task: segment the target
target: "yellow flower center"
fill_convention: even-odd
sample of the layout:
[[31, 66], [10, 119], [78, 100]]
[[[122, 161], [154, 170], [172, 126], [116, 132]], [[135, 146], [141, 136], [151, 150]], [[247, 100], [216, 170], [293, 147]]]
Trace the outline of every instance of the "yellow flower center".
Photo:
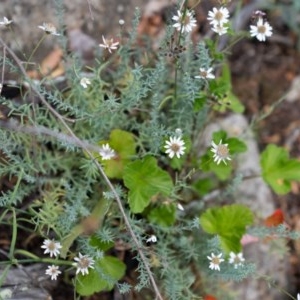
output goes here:
[[55, 244], [52, 240], [48, 245], [48, 249], [51, 251], [54, 251], [56, 248]]
[[263, 25], [260, 26], [259, 25], [257, 29], [258, 33], [265, 34], [266, 30], [266, 27]]
[[78, 263], [79, 267], [82, 269], [88, 268], [90, 265], [90, 260], [86, 257], [82, 257]]
[[237, 255], [234, 259], [234, 263], [237, 264], [239, 264], [241, 261], [239, 257]]
[[207, 71], [201, 71], [200, 74], [202, 77], [206, 78], [208, 74]]
[[213, 264], [218, 265], [220, 264], [220, 259], [217, 257], [213, 257], [211, 261], [212, 261]]
[[177, 144], [173, 143], [171, 146], [171, 150], [176, 153], [180, 150], [180, 146]]
[[216, 153], [219, 157], [224, 158], [226, 158], [228, 156], [229, 152], [229, 151], [226, 145], [218, 145]]
[[219, 21], [223, 19], [223, 13], [219, 11], [215, 14], [215, 20]]

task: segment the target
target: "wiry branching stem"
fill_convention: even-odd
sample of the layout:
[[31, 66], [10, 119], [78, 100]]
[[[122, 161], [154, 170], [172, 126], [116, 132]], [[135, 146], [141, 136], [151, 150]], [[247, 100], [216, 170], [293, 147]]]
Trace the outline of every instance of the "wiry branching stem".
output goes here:
[[[45, 99], [38, 89], [35, 84], [28, 80], [30, 84], [32, 89], [40, 99], [44, 106], [46, 106], [52, 114], [56, 117], [69, 133], [70, 136], [75, 144], [84, 150], [93, 161], [96, 165], [100, 173], [104, 179], [106, 183], [114, 195], [116, 201], [125, 223], [128, 230], [144, 265], [147, 272], [155, 293], [156, 299], [163, 300], [155, 280], [149, 267], [147, 259], [134, 232], [123, 207], [122, 202], [117, 192], [109, 179], [106, 175], [102, 167], [99, 163], [95, 158], [91, 151], [85, 142], [78, 138], [72, 130], [65, 121], [63, 116], [58, 113]], [[22, 73], [25, 78], [29, 79], [25, 70], [21, 62], [12, 50], [8, 47], [4, 41], [0, 37], [0, 42], [12, 57], [18, 66]], [[60, 137], [59, 132], [56, 137]], [[0, 126], [4, 124], [1, 123]]]

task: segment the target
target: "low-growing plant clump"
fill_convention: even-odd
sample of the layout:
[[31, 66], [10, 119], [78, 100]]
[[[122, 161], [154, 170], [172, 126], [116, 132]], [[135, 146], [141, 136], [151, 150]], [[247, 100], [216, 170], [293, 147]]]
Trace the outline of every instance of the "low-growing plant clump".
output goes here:
[[[236, 172], [240, 154], [248, 152], [243, 133], [235, 137], [224, 130], [218, 130], [205, 137], [205, 129], [219, 117], [227, 113], [243, 113], [244, 107], [232, 91], [230, 67], [227, 60], [231, 47], [241, 39], [254, 39], [259, 43], [267, 42], [274, 32], [265, 12], [254, 10], [249, 31], [234, 32], [231, 21], [230, 1], [223, 1], [207, 13], [207, 21], [211, 27], [210, 37], [193, 44], [190, 33], [198, 26], [193, 9], [183, 0], [168, 20], [165, 35], [158, 50], [137, 43], [138, 9], [130, 32], [116, 37], [100, 37], [94, 67], [86, 68], [79, 58], [69, 53], [66, 48], [66, 39], [61, 30], [49, 23], [37, 26], [44, 34], [29, 57], [18, 57], [0, 37], [3, 52], [1, 59], [2, 65], [0, 133], [1, 137], [1, 181], [9, 184], [2, 184], [0, 200], [0, 227], [11, 231], [11, 241], [7, 248], [1, 250], [2, 284], [9, 269], [25, 264], [44, 263], [47, 280], [69, 282], [78, 296], [89, 296], [99, 292], [117, 289], [123, 294], [129, 294], [133, 291], [143, 299], [232, 299], [229, 291], [222, 285], [216, 290], [216, 280], [238, 282], [250, 277], [265, 278], [257, 274], [255, 261], [249, 261], [243, 253], [245, 244], [279, 238], [298, 239], [299, 234], [290, 230], [285, 224], [281, 211], [277, 211], [259, 224], [260, 213], [234, 199], [234, 193], [241, 181], [260, 175], [276, 194], [287, 194], [291, 189], [291, 182], [300, 180], [300, 162], [292, 158], [286, 150], [273, 144], [268, 145], [260, 155], [261, 174], [243, 174]], [[33, 69], [32, 58], [43, 40], [50, 37], [59, 39], [65, 54], [72, 63], [65, 66], [63, 74], [58, 77], [50, 71], [43, 73], [40, 68]], [[19, 99], [9, 99], [5, 92], [5, 73], [20, 73]], [[39, 248], [31, 251], [17, 244], [23, 233], [40, 243]], [[5, 17], [0, 25], [12, 30], [14, 22]], [[220, 40], [226, 35], [226, 46], [220, 47]], [[277, 287], [283, 293], [295, 299], [283, 287]], [[258, 122], [265, 117], [262, 113], [253, 123]], [[33, 70], [40, 78], [32, 78]]]

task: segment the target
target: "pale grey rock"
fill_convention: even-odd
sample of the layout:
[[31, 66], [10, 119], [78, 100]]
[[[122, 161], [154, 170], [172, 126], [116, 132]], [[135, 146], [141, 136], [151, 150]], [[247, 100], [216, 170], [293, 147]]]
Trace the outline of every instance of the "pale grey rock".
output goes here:
[[[215, 131], [222, 130], [226, 131], [228, 136], [241, 138], [246, 143], [248, 148], [247, 152], [237, 155], [237, 164], [236, 173], [246, 176], [260, 175], [260, 159], [258, 147], [253, 133], [245, 117], [239, 114], [233, 114], [221, 119], [207, 126], [203, 134], [199, 147], [209, 147], [212, 139], [212, 135]], [[270, 251], [270, 243], [259, 242], [244, 246], [244, 256], [247, 261], [255, 262], [257, 269], [257, 274], [269, 276], [274, 280], [279, 287], [288, 288], [288, 280], [286, 277], [288, 270], [288, 259], [279, 257], [279, 255]], [[233, 195], [237, 203], [242, 203], [249, 207], [254, 213], [254, 214], [262, 219], [273, 213], [275, 209], [271, 190], [260, 176], [243, 181]], [[232, 283], [231, 287], [235, 294], [235, 299], [252, 300], [260, 299], [275, 300], [284, 299], [283, 295], [276, 289], [270, 289], [266, 280], [250, 278], [239, 283]]]

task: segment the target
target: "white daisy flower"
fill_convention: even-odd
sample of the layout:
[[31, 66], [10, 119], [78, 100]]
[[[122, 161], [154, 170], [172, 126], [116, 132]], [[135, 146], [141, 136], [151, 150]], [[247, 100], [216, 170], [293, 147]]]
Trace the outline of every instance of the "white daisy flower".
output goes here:
[[220, 271], [220, 264], [225, 260], [220, 257], [222, 257], [222, 253], [218, 254], [220, 255], [215, 256], [213, 252], [211, 255], [212, 256], [207, 256], [207, 257], [210, 261], [210, 263], [209, 268], [213, 270], [216, 270]]
[[166, 145], [163, 147], [167, 149], [165, 150], [166, 154], [171, 158], [175, 157], [173, 156], [176, 155], [178, 159], [182, 155], [184, 155], [184, 150], [187, 148], [183, 145], [185, 144], [181, 137], [170, 137], [170, 138], [167, 142], [166, 140]]
[[267, 21], [264, 22], [263, 18], [259, 17], [257, 22], [256, 25], [250, 25], [250, 35], [255, 37], [260, 41], [266, 41], [266, 38], [271, 36], [273, 28], [271, 27]]
[[229, 17], [229, 12], [227, 8], [223, 7], [222, 7], [218, 9], [215, 7], [214, 6], [213, 10], [208, 12], [208, 18], [207, 18], [213, 26], [219, 25], [221, 26], [226, 23], [227, 23], [230, 16]]
[[228, 29], [228, 27], [226, 27], [222, 24], [223, 25], [219, 24], [217, 24], [213, 26], [212, 29], [215, 32], [219, 35], [221, 36], [222, 35], [227, 33]]
[[102, 36], [103, 44], [99, 44], [99, 46], [108, 50], [110, 54], [111, 52], [112, 54], [112, 50], [116, 50], [118, 45], [119, 45], [119, 42], [113, 42], [113, 39], [107, 40], [105, 39], [103, 35]]
[[213, 140], [211, 144], [212, 146], [211, 150], [214, 154], [213, 157], [215, 162], [218, 164], [222, 161], [226, 164], [226, 160], [231, 160], [229, 153], [228, 144], [222, 144], [222, 139], [217, 146], [214, 142]]
[[192, 12], [191, 12], [187, 10], [183, 13], [182, 12], [178, 10], [177, 13], [178, 14], [177, 16], [173, 16], [172, 19], [173, 20], [176, 22], [173, 26], [174, 27], [179, 31], [185, 32], [187, 33], [192, 31], [193, 27], [195, 27], [197, 24]]
[[57, 31], [56, 27], [51, 23], [43, 23], [43, 25], [37, 27], [39, 28], [46, 32], [48, 34], [54, 35], [56, 36], [60, 36], [60, 35]]
[[80, 80], [80, 84], [85, 90], [91, 83], [91, 82], [88, 78], [84, 77]]
[[0, 25], [8, 26], [9, 25], [14, 21], [10, 20], [9, 20], [5, 17], [4, 16], [3, 21], [0, 22]]
[[113, 158], [114, 156], [115, 158], [116, 152], [111, 148], [110, 148], [109, 144], [106, 144], [102, 145], [100, 150], [99, 153], [103, 161], [104, 160], [109, 160]]
[[230, 252], [230, 256], [229, 261], [230, 264], [234, 264], [234, 268], [237, 269], [238, 267], [243, 265], [243, 263], [245, 260], [242, 253], [234, 254], [236, 253]]
[[44, 254], [50, 253], [50, 257], [54, 256], [55, 257], [60, 254], [60, 250], [62, 247], [62, 245], [60, 243], [53, 240], [46, 239], [45, 241], [44, 239], [43, 246], [42, 244], [41, 248], [45, 249]]
[[86, 255], [81, 255], [83, 254], [79, 253], [79, 256], [74, 258], [75, 262], [75, 263], [72, 264], [77, 268], [76, 273], [77, 274], [81, 272], [83, 276], [84, 275], [89, 273], [88, 268], [90, 268], [94, 269], [94, 263], [95, 263], [93, 259]]
[[48, 266], [48, 268], [45, 272], [45, 274], [51, 276], [51, 280], [57, 280], [57, 276], [62, 273], [60, 272], [62, 271], [60, 271], [58, 266], [52, 265], [50, 266]]
[[200, 74], [196, 76], [195, 77], [195, 78], [200, 79], [213, 79], [216, 77], [214, 76], [216, 75], [212, 74], [213, 68], [207, 68], [209, 69], [204, 68], [200, 68]]
[[157, 241], [157, 237], [155, 235], [151, 235], [146, 241], [146, 243], [156, 243]]
[[298, 292], [297, 295], [297, 300], [300, 300], [300, 294]]

